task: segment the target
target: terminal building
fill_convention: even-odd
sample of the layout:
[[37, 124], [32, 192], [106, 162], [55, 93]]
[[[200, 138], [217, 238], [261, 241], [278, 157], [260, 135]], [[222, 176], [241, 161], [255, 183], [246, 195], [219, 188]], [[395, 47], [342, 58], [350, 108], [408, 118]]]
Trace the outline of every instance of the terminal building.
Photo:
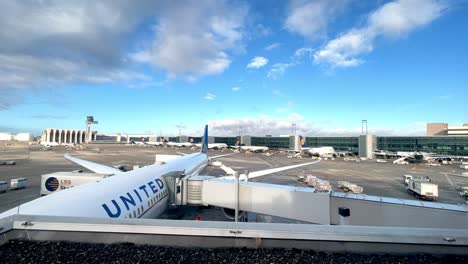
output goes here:
[[[376, 136], [366, 140], [372, 140], [371, 144], [367, 144], [377, 149], [391, 151], [421, 151], [445, 155], [468, 156], [468, 137], [456, 136]], [[257, 137], [243, 136], [241, 137], [214, 137], [214, 143], [225, 143], [232, 146], [234, 142], [240, 142], [245, 145], [260, 146], [265, 146], [271, 149], [297, 149], [296, 142], [288, 137]], [[310, 147], [315, 147], [330, 146], [339, 151], [351, 151], [357, 153], [359, 152], [359, 136], [349, 137], [314, 137], [305, 137], [305, 143]], [[195, 139], [198, 143], [201, 139], [201, 137], [189, 137]]]
[[428, 123], [427, 126], [427, 136], [468, 136], [468, 123], [466, 123], [461, 126], [449, 126], [448, 123]]
[[[63, 129], [49, 128], [44, 130], [41, 136], [41, 143], [46, 143], [69, 144], [79, 144], [87, 142], [86, 137], [86, 130]], [[97, 132], [92, 130], [91, 140], [96, 140]]]
[[[468, 156], [468, 123], [463, 124], [463, 126], [450, 126], [446, 123], [427, 123], [427, 136], [372, 136], [364, 135], [360, 136], [334, 137], [327, 137], [309, 136], [304, 138], [304, 143], [309, 147], [318, 147], [329, 146], [338, 151], [349, 151], [357, 153], [372, 153], [375, 149], [391, 151], [421, 151], [445, 155]], [[199, 136], [189, 136], [167, 137], [157, 136], [154, 134], [97, 134], [97, 131], [92, 131], [88, 138], [85, 130], [61, 129], [50, 128], [43, 131], [41, 138], [42, 142], [63, 144], [74, 143], [78, 144], [83, 143], [120, 143], [143, 142], [161, 142], [165, 141], [174, 142], [181, 142], [200, 143], [203, 139]], [[269, 135], [264, 137], [243, 135], [235, 137], [215, 136], [209, 136], [209, 143], [224, 143], [231, 146], [237, 145], [256, 146], [265, 146], [271, 149], [294, 150], [300, 150], [300, 142], [297, 135], [290, 135], [274, 137]]]
[[[361, 143], [366, 142], [366, 146], [371, 147], [364, 152], [372, 151], [376, 149], [396, 152], [397, 151], [421, 151], [445, 155], [464, 156], [468, 156], [468, 136], [450, 136], [376, 136], [361, 138]], [[286, 136], [274, 137], [268, 136], [264, 137], [252, 136], [223, 137], [213, 136], [209, 136], [209, 143], [224, 143], [231, 146], [239, 144], [249, 146], [265, 146], [271, 149], [292, 150], [299, 150], [299, 141], [293, 136]], [[200, 143], [203, 139], [199, 136], [162, 137], [151, 135], [97, 135], [97, 139], [90, 143], [128, 143], [132, 141], [159, 142], [166, 140], [172, 142], [183, 142]], [[340, 137], [324, 137], [310, 136], [304, 138], [305, 144], [309, 147], [316, 147], [329, 146], [338, 151], [349, 151], [359, 153], [359, 148], [360, 136]], [[365, 151], [361, 148], [361, 152]]]

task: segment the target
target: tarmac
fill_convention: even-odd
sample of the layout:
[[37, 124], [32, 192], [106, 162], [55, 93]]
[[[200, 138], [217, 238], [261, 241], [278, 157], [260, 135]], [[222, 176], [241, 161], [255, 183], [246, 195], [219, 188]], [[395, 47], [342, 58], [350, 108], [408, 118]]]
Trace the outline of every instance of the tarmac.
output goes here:
[[[65, 153], [87, 160], [112, 166], [125, 164], [131, 168], [135, 165], [142, 166], [153, 164], [156, 154], [164, 154], [191, 153], [198, 150], [184, 149], [174, 149], [166, 147], [110, 144], [97, 144], [83, 145], [81, 149], [66, 147], [58, 147], [47, 149], [35, 144], [30, 145], [22, 143], [12, 142], [8, 143], [0, 143], [0, 161], [11, 160], [16, 161], [16, 165], [6, 165], [0, 166], [0, 181], [9, 181], [15, 178], [28, 178], [28, 188], [0, 193], [0, 212], [4, 211], [39, 197], [41, 179], [41, 175], [61, 171], [71, 171], [83, 168], [63, 158]], [[458, 195], [457, 186], [468, 186], [468, 178], [452, 176], [451, 174], [462, 174], [458, 164], [435, 167], [419, 164], [400, 165], [389, 163], [378, 163], [374, 160], [357, 161], [344, 161], [342, 157], [334, 160], [322, 160], [320, 163], [284, 172], [257, 178], [253, 181], [293, 186], [306, 186], [297, 180], [298, 176], [313, 175], [331, 182], [334, 191], [341, 191], [337, 186], [337, 181], [348, 181], [363, 187], [364, 194], [416, 200], [416, 198], [408, 194], [402, 181], [402, 175], [407, 174], [415, 176], [429, 176], [433, 182], [439, 185], [439, 198], [437, 202], [459, 204], [466, 202]], [[230, 156], [219, 159], [223, 164], [241, 172], [246, 170], [254, 171], [300, 163], [309, 162], [311, 158], [288, 158], [286, 153], [275, 153], [270, 156], [259, 153], [236, 153]], [[205, 220], [227, 220], [219, 208], [210, 208], [197, 207], [187, 209], [184, 219], [194, 219], [199, 215]], [[219, 176], [225, 174], [217, 167], [208, 167], [202, 175]], [[289, 220], [254, 216], [257, 221], [290, 222]], [[210, 151], [209, 156], [231, 153], [231, 149], [224, 151]]]

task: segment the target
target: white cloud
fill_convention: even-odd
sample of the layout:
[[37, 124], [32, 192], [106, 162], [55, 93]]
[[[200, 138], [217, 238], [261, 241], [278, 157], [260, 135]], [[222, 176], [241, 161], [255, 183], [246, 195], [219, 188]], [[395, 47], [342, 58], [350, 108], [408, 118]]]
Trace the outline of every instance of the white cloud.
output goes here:
[[313, 50], [309, 48], [300, 48], [295, 51], [294, 55], [290, 57], [290, 61], [287, 63], [277, 63], [273, 65], [267, 74], [267, 77], [275, 80], [279, 78], [284, 75], [284, 74], [288, 68], [301, 64], [306, 56], [310, 59], [313, 52]]
[[299, 0], [290, 1], [289, 9], [285, 23], [285, 27], [288, 31], [299, 34], [307, 38], [312, 39], [320, 38], [324, 36], [328, 25], [331, 20], [342, 11], [349, 1], [345, 0], [317, 0], [313, 1]]
[[244, 20], [247, 14], [247, 8], [242, 5], [232, 5], [225, 1], [187, 1], [183, 3], [170, 1], [162, 10], [158, 11], [158, 25], [154, 28], [155, 38], [150, 47], [131, 56], [140, 62], [147, 62], [165, 71], [171, 76], [181, 76], [194, 79], [200, 76], [217, 74], [221, 73], [229, 67], [231, 60], [228, 52], [242, 48]]
[[[220, 136], [237, 136], [241, 126], [244, 135], [261, 136], [270, 135], [277, 136], [291, 133], [292, 124], [296, 125], [297, 134], [305, 136], [358, 136], [362, 132], [360, 127], [353, 128], [351, 127], [335, 127], [329, 124], [324, 126], [322, 122], [313, 122], [305, 119], [305, 117], [297, 113], [293, 113], [283, 118], [278, 118], [267, 115], [262, 115], [255, 117], [227, 119], [216, 120], [212, 120], [208, 122], [211, 135]], [[421, 125], [417, 122], [404, 125], [398, 128], [378, 127], [370, 127], [369, 133], [379, 136], [416, 136], [425, 135], [425, 123]], [[198, 128], [193, 130], [195, 132], [201, 130]]]
[[430, 23], [442, 15], [448, 6], [445, 1], [431, 0], [397, 0], [385, 4], [369, 15], [365, 27], [352, 29], [346, 33], [330, 41], [321, 49], [314, 53], [313, 57], [314, 63], [329, 65], [333, 68], [336, 67], [351, 67], [359, 65], [364, 61], [357, 56], [373, 51], [375, 39], [381, 36], [395, 38], [403, 36], [413, 31]]
[[302, 133], [305, 132], [306, 127], [303, 122], [303, 117], [296, 114], [292, 114], [285, 118], [277, 118], [265, 115], [253, 118], [243, 118], [233, 119], [213, 120], [208, 122], [211, 135], [228, 136], [237, 136], [241, 126], [244, 135], [261, 136], [268, 134], [274, 135], [289, 134], [291, 131], [291, 127], [292, 123], [297, 123], [297, 130]]
[[274, 43], [269, 45], [264, 48], [265, 50], [270, 51], [279, 47], [280, 45], [281, 47], [281, 43]]
[[373, 51], [373, 47], [372, 42], [374, 38], [373, 33], [366, 30], [354, 30], [328, 42], [325, 47], [315, 52], [313, 56], [314, 63], [321, 64], [323, 63], [332, 65], [332, 67], [345, 67], [356, 66], [362, 63], [362, 59], [358, 59], [354, 56]]
[[415, 29], [426, 25], [441, 16], [444, 11], [448, 8], [448, 2], [443, 0], [400, 0], [388, 3], [387, 3], [370, 15], [369, 20], [369, 27], [383, 35], [390, 36], [397, 36], [409, 33]]
[[294, 65], [291, 63], [277, 63], [275, 64], [274, 64], [267, 74], [267, 77], [275, 80], [284, 75], [285, 71], [290, 67]]
[[[282, 117], [276, 117], [264, 114], [259, 114], [255, 116], [233, 118], [227, 119], [218, 119], [208, 120], [209, 130], [210, 135], [215, 136], [238, 136], [242, 126], [243, 135], [260, 136], [271, 135], [276, 136], [283, 135], [287, 135], [291, 133], [292, 124], [296, 124], [296, 130], [298, 135], [309, 136], [358, 136], [362, 133], [359, 125], [355, 127], [351, 126], [336, 126], [342, 123], [334, 120], [325, 120], [321, 119], [313, 120], [309, 120], [299, 113], [292, 113], [285, 115], [283, 113]], [[412, 123], [404, 124], [397, 127], [393, 126], [389, 127], [369, 126], [369, 134], [373, 134], [379, 136], [423, 136], [426, 132], [426, 122], [417, 121]], [[192, 124], [183, 130], [184, 133], [192, 136], [201, 135], [203, 124]], [[178, 132], [173, 134], [177, 135]]]
[[232, 90], [233, 91], [235, 92], [240, 91], [241, 87], [237, 86], [235, 87], [233, 87]]
[[109, 69], [100, 67], [84, 61], [74, 61], [61, 58], [47, 57], [40, 57], [32, 55], [4, 55], [0, 53], [0, 74], [3, 78], [0, 78], [0, 89], [5, 88], [25, 89], [38, 86], [44, 87], [57, 86], [67, 83], [79, 82], [92, 83], [105, 83], [120, 82], [128, 85], [132, 83], [148, 82], [152, 79], [145, 75], [125, 69]]
[[268, 63], [268, 59], [264, 57], [259, 56], [255, 56], [247, 66], [247, 68], [253, 68], [257, 69], [262, 67], [266, 65]]
[[[230, 52], [242, 51], [245, 32], [244, 23], [248, 10], [246, 4], [231, 3], [226, 0], [214, 1], [161, 1], [143, 0], [134, 2], [122, 0], [113, 1], [109, 0], [98, 1], [85, 0], [81, 1], [0, 1], [0, 80], [0, 109], [6, 109], [22, 101], [14, 92], [6, 96], [8, 89], [28, 89], [49, 86], [55, 87], [78, 83], [117, 83], [135, 87], [154, 87], [160, 82], [135, 71], [139, 63], [149, 63], [164, 71], [170, 77], [184, 76], [189, 80], [193, 80], [202, 75], [217, 74], [223, 72], [231, 63]], [[145, 37], [145, 43], [135, 43], [134, 35], [135, 29], [142, 26], [144, 31], [148, 21], [154, 21], [154, 36]], [[130, 48], [141, 47], [129, 56], [126, 51]], [[265, 33], [268, 28], [261, 27]]]
[[125, 62], [125, 48], [129, 36], [138, 24], [162, 4], [145, 0], [134, 3], [123, 1], [98, 1], [85, 0], [81, 1], [0, 1], [0, 49], [0, 109], [6, 109], [24, 101], [12, 90], [19, 89], [33, 89], [45, 87], [61, 87], [71, 83], [116, 83], [130, 85], [152, 81], [150, 77], [138, 73], [133, 70], [133, 64]]
[[205, 96], [204, 99], [208, 100], [212, 101], [210, 100], [214, 100], [216, 99], [216, 95], [208, 92]]

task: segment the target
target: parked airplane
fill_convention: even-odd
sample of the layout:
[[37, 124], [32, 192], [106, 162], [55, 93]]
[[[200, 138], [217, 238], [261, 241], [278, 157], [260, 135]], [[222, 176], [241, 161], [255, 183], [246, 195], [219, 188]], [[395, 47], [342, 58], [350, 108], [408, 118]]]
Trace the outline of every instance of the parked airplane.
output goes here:
[[229, 146], [232, 148], [240, 150], [253, 152], [257, 153], [264, 152], [269, 150], [269, 148], [265, 146]]
[[463, 158], [463, 157], [444, 155], [432, 153], [417, 151], [400, 151], [394, 152], [383, 150], [375, 150], [374, 155], [378, 158], [398, 158], [393, 162], [396, 163], [408, 162], [411, 163], [417, 163], [426, 161], [431, 162], [437, 162], [441, 163], [445, 161], [450, 162], [453, 160]]
[[241, 146], [240, 149], [245, 151], [258, 152], [264, 152], [269, 150], [269, 148], [265, 146]]
[[376, 158], [397, 158], [402, 157], [397, 154], [397, 153], [389, 151], [383, 150], [378, 150], [374, 151], [374, 156], [375, 154]]
[[[163, 176], [172, 174], [183, 173], [188, 176], [197, 175], [208, 165], [208, 160], [216, 157], [208, 158], [208, 128], [206, 125], [201, 152], [183, 156], [158, 164], [148, 166], [126, 172], [107, 166], [65, 155], [67, 159], [97, 173], [115, 175], [103, 179], [98, 182], [84, 184], [36, 199], [4, 212], [0, 214], [0, 219], [16, 214], [64, 216], [104, 218], [156, 218], [164, 212], [168, 206], [169, 191]], [[248, 175], [248, 179], [316, 163], [316, 161], [289, 166], [252, 172]], [[50, 187], [57, 186], [51, 180]]]
[[333, 147], [326, 146], [320, 147], [315, 147], [311, 148], [306, 145], [305, 139], [301, 136], [300, 135], [301, 152], [310, 156], [323, 157], [336, 157], [337, 155]]
[[[219, 150], [228, 148], [229, 146], [227, 144], [223, 143], [211, 143], [207, 145], [207, 148], [210, 149], [215, 149]], [[202, 148], [203, 144], [196, 144], [194, 145], [200, 148]]]
[[186, 148], [194, 146], [193, 145], [193, 144], [189, 142], [167, 142], [166, 145], [172, 147]]
[[165, 142], [158, 142], [160, 141], [156, 142], [148, 142], [150, 141], [144, 143], [147, 145], [156, 146], [161, 146], [165, 145]]

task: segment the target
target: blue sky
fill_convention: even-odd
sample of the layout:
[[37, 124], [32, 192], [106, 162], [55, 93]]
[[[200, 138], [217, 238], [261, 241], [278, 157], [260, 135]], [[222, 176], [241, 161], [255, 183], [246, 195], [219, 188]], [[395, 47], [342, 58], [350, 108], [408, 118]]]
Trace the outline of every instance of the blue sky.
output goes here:
[[368, 119], [370, 131], [379, 135], [424, 135], [426, 122], [447, 122], [454, 125], [468, 122], [467, 92], [468, 64], [467, 5], [461, 1], [416, 0], [378, 1], [310, 1], [290, 0], [272, 4], [268, 1], [245, 2], [241, 1], [140, 1], [136, 3], [129, 1], [84, 1], [77, 3], [54, 1], [42, 3], [0, 3], [0, 95], [0, 131], [40, 133], [44, 128], [83, 128], [86, 115], [93, 115], [100, 122], [95, 129], [105, 133], [161, 133], [166, 135], [183, 134], [200, 134], [204, 123], [210, 124], [212, 135], [237, 135], [241, 126], [245, 135], [289, 134], [292, 122], [296, 124], [298, 132], [305, 135], [355, 135], [359, 133], [362, 119]]

